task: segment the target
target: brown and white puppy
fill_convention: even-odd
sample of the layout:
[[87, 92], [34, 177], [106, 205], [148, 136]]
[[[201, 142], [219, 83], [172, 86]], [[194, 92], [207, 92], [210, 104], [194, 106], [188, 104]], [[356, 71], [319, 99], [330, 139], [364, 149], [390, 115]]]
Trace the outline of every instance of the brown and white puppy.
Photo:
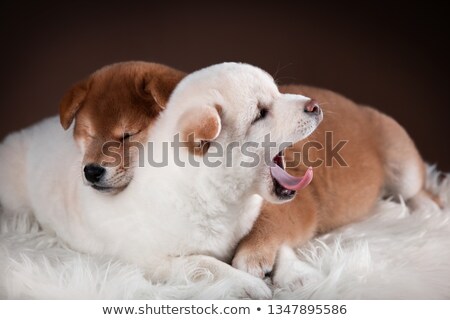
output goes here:
[[[361, 106], [333, 92], [316, 88], [292, 85], [280, 87], [280, 92], [300, 94], [311, 97], [320, 102], [324, 115], [324, 120], [316, 131], [306, 140], [300, 141], [286, 151], [287, 170], [294, 176], [301, 176], [309, 166], [315, 167], [312, 183], [291, 202], [276, 205], [265, 202], [260, 215], [249, 234], [240, 242], [233, 261], [233, 266], [259, 277], [263, 277], [272, 271], [277, 254], [282, 246], [294, 248], [304, 243], [316, 235], [361, 219], [368, 215], [376, 202], [382, 197], [392, 195], [399, 195], [411, 205], [418, 205], [429, 197], [424, 189], [425, 165], [413, 142], [404, 129], [391, 118], [369, 107]], [[302, 164], [290, 165], [289, 160], [294, 158], [292, 154], [301, 152], [304, 160]], [[339, 149], [339, 157], [333, 156], [332, 148]]]
[[[65, 95], [60, 105], [60, 120], [63, 127], [67, 130], [75, 119], [74, 138], [84, 154], [82, 166], [82, 175], [86, 184], [99, 191], [112, 194], [118, 193], [128, 185], [133, 176], [132, 168], [136, 163], [139, 149], [134, 147], [137, 143], [146, 143], [148, 129], [164, 108], [172, 91], [185, 74], [179, 71], [161, 64], [130, 61], [105, 66], [71, 88]], [[111, 149], [106, 151], [108, 144]]]

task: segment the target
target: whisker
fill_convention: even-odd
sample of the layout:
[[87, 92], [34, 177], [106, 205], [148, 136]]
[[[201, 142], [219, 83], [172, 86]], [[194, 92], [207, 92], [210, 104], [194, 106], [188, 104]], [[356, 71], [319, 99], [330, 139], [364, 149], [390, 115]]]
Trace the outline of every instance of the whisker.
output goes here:
[[277, 85], [280, 85], [280, 81], [281, 79], [285, 79], [296, 80], [295, 77], [278, 77], [278, 73], [284, 69], [285, 69], [290, 66], [294, 64], [292, 62], [287, 64], [282, 67], [278, 64], [277, 69], [275, 73], [272, 77], [273, 77], [274, 81]]
[[[280, 67], [280, 63], [277, 64], [277, 68], [276, 72], [271, 76], [275, 79], [277, 79], [277, 76], [280, 71], [294, 64], [292, 63], [293, 62], [289, 63], [282, 67]], [[277, 82], [277, 80], [274, 81]]]
[[281, 81], [278, 81], [282, 79], [285, 80], [291, 80], [293, 82], [297, 80], [295, 77], [283, 76], [285, 77], [280, 77], [275, 80], [276, 84], [279, 85], [280, 85], [279, 82]]

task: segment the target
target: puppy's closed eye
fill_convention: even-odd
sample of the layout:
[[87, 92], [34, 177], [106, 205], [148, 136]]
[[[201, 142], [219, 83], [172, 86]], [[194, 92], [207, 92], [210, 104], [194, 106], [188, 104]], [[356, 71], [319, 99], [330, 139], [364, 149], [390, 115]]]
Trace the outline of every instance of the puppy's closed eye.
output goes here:
[[123, 134], [123, 139], [125, 140], [129, 138], [133, 135], [135, 134], [129, 133], [128, 132]]
[[133, 136], [137, 135], [140, 131], [136, 132], [124, 132], [122, 135], [121, 140], [125, 140], [123, 141], [127, 140]]

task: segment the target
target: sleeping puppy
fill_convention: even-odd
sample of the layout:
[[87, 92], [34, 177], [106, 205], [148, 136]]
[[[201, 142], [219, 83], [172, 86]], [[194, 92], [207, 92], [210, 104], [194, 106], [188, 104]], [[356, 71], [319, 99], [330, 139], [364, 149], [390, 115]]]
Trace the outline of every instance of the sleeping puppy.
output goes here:
[[[131, 61], [113, 64], [102, 68], [95, 72], [86, 79], [73, 86], [64, 96], [60, 105], [60, 122], [67, 131], [74, 121], [76, 122], [70, 131], [83, 155], [79, 162], [72, 165], [79, 170], [77, 177], [83, 180], [85, 184], [100, 192], [111, 194], [116, 194], [125, 188], [130, 182], [133, 176], [132, 168], [137, 160], [137, 152], [131, 147], [132, 143], [145, 143], [148, 130], [165, 106], [170, 95], [177, 84], [184, 76], [182, 72], [157, 63]], [[4, 141], [0, 158], [3, 167], [11, 170], [1, 170], [0, 203], [10, 211], [23, 212], [22, 206], [27, 198], [26, 192], [33, 192], [33, 190], [27, 191], [24, 187], [27, 183], [28, 176], [33, 173], [23, 169], [29, 167], [24, 158], [29, 146], [28, 138], [19, 133], [9, 137]], [[117, 162], [113, 162], [103, 147], [107, 143], [113, 144]], [[53, 143], [54, 138], [50, 136], [36, 144], [45, 150], [46, 145]], [[11, 196], [10, 188], [17, 191]]]
[[[179, 71], [160, 64], [134, 61], [113, 64], [102, 68], [91, 75], [85, 80], [77, 84], [65, 94], [60, 105], [60, 118], [62, 126], [67, 130], [75, 119], [74, 138], [84, 155], [82, 161], [82, 174], [85, 184], [101, 192], [115, 194], [124, 189], [132, 179], [133, 173], [130, 168], [136, 164], [137, 150], [131, 146], [137, 143], [145, 143], [147, 139], [147, 130], [153, 123], [165, 106], [172, 91], [185, 74]], [[103, 147], [108, 142], [111, 146], [111, 153], [106, 152]], [[115, 161], [110, 158], [112, 151], [116, 155], [121, 155]]]
[[[283, 203], [294, 196], [295, 191], [284, 192], [280, 185], [286, 174], [283, 170], [273, 171], [283, 149], [288, 145], [305, 138], [315, 130], [322, 118], [322, 113], [306, 96], [280, 93], [271, 76], [260, 69], [246, 64], [225, 63], [206, 68], [189, 75], [181, 81], [171, 96], [166, 108], [148, 129], [144, 165], [135, 167], [134, 178], [124, 190], [113, 197], [86, 188], [79, 177], [78, 163], [83, 159], [72, 138], [72, 128], [64, 133], [55, 119], [50, 119], [10, 136], [9, 143], [0, 147], [1, 158], [5, 157], [11, 145], [24, 143], [23, 162], [19, 165], [1, 161], [0, 174], [4, 185], [10, 184], [9, 178], [5, 179], [5, 171], [28, 172], [21, 184], [13, 183], [9, 189], [3, 187], [2, 198], [23, 194], [21, 199], [15, 199], [16, 203], [31, 210], [43, 227], [54, 232], [74, 249], [89, 253], [110, 255], [141, 266], [152, 281], [183, 284], [187, 281], [211, 281], [220, 285], [229, 284], [229, 289], [221, 291], [226, 298], [271, 298], [271, 292], [263, 280], [229, 266], [237, 242], [249, 231], [259, 212], [262, 198], [270, 202]], [[307, 173], [303, 178], [292, 177], [293, 189], [300, 189], [310, 182], [311, 174]], [[262, 146], [270, 134], [271, 148]]]
[[[146, 143], [148, 130], [165, 106], [172, 91], [185, 74], [179, 71], [160, 64], [134, 61], [113, 64], [102, 68], [95, 72], [86, 79], [73, 86], [64, 96], [60, 105], [60, 122], [70, 137], [76, 141], [81, 157], [76, 163], [70, 160], [56, 159], [49, 163], [56, 162], [63, 167], [66, 163], [78, 172], [73, 178], [84, 182], [92, 191], [97, 190], [106, 194], [115, 194], [125, 188], [132, 179], [132, 168], [137, 160], [137, 152], [130, 147], [132, 143]], [[29, 197], [28, 192], [34, 192], [25, 187], [34, 172], [23, 170], [30, 165], [37, 165], [39, 161], [35, 164], [26, 163], [27, 155], [34, 148], [39, 148], [57, 139], [52, 136], [47, 136], [45, 141], [37, 141], [33, 146], [27, 133], [19, 132], [6, 138], [0, 150], [0, 162], [2, 166], [0, 173], [0, 203], [6, 211], [23, 213], [31, 210], [27, 204]], [[102, 166], [102, 163], [108, 163], [109, 158], [103, 147], [106, 142], [114, 144], [116, 155], [123, 155], [115, 166]], [[69, 184], [74, 181], [67, 180], [68, 173], [63, 171], [59, 179]], [[55, 137], [61, 137], [60, 128], [55, 128]], [[44, 123], [57, 123], [56, 117]], [[72, 122], [76, 123], [71, 127]]]
[[[307, 141], [301, 141], [286, 151], [286, 165], [291, 174], [298, 175], [305, 171], [308, 166], [314, 166], [314, 179], [309, 187], [304, 190], [292, 201], [279, 206], [275, 206], [267, 202], [263, 206], [261, 213], [250, 233], [240, 242], [233, 261], [233, 266], [259, 277], [263, 277], [272, 271], [278, 253], [278, 263], [282, 263], [283, 256], [296, 257], [289, 249], [298, 247], [316, 235], [361, 219], [369, 214], [377, 200], [386, 196], [400, 196], [413, 207], [430, 200], [424, 188], [425, 166], [413, 142], [402, 127], [391, 118], [371, 108], [357, 105], [351, 101], [335, 93], [321, 89], [302, 86], [285, 86], [280, 88], [282, 92], [306, 95], [320, 102], [325, 114], [323, 123], [310, 137]], [[273, 282], [284, 287], [293, 275], [283, 274], [275, 269]], [[303, 164], [292, 165], [293, 153], [301, 153], [304, 158]], [[333, 160], [333, 148], [338, 151]]]

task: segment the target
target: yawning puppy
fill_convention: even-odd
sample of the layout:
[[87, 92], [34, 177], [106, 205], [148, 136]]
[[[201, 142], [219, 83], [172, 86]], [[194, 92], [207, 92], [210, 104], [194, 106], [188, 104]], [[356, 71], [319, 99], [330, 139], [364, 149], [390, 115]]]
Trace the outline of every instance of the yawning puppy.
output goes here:
[[[294, 248], [304, 243], [313, 236], [361, 219], [370, 213], [376, 201], [385, 196], [400, 196], [411, 205], [419, 205], [421, 201], [427, 201], [428, 197], [424, 189], [425, 166], [414, 144], [402, 127], [391, 118], [371, 108], [360, 106], [345, 98], [332, 92], [315, 88], [300, 86], [284, 86], [279, 91], [306, 95], [320, 102], [325, 114], [323, 123], [308, 139], [297, 143], [286, 152], [287, 167], [291, 174], [298, 175], [306, 171], [308, 166], [314, 166], [314, 178], [309, 187], [304, 190], [291, 202], [278, 206], [266, 202], [252, 230], [241, 242], [234, 258], [232, 265], [261, 278], [272, 271], [280, 247]], [[288, 275], [279, 273], [275, 270], [274, 280], [277, 284], [286, 285]], [[303, 164], [288, 163], [295, 153], [302, 155]], [[283, 249], [289, 255], [293, 255]]]
[[[144, 166], [135, 167], [134, 178], [127, 187], [113, 198], [86, 188], [78, 177], [79, 173], [78, 162], [82, 158], [71, 136], [71, 131], [64, 133], [54, 118], [23, 131], [10, 139], [28, 143], [21, 166], [1, 163], [0, 171], [29, 172], [21, 185], [15, 183], [10, 190], [1, 190], [9, 195], [29, 190], [23, 197], [21, 205], [32, 210], [44, 228], [52, 230], [73, 248], [86, 252], [112, 255], [142, 266], [149, 278], [156, 282], [173, 281], [183, 282], [213, 279], [219, 283], [226, 278], [232, 285], [224, 297], [270, 298], [271, 292], [264, 281], [229, 266], [237, 242], [248, 232], [259, 213], [262, 197], [268, 201], [282, 203], [293, 196], [293, 192], [284, 193], [279, 184], [286, 184], [286, 175], [273, 169], [277, 156], [286, 146], [306, 137], [313, 132], [322, 119], [321, 109], [312, 107], [310, 99], [301, 95], [281, 94], [270, 75], [258, 68], [246, 64], [224, 63], [200, 70], [183, 79], [172, 94], [166, 109], [150, 128], [148, 142], [144, 147], [147, 158]], [[299, 189], [310, 181], [311, 175], [307, 173], [303, 179], [292, 177], [293, 189]]]
[[[86, 184], [101, 192], [114, 194], [124, 189], [129, 183], [133, 176], [133, 171], [129, 169], [136, 165], [137, 159], [137, 149], [132, 147], [137, 143], [144, 144], [147, 140], [147, 130], [165, 106], [172, 91], [185, 74], [179, 71], [160, 64], [143, 62], [125, 62], [106, 66], [94, 73], [85, 80], [75, 85], [64, 97], [60, 105], [60, 118], [62, 126], [67, 130], [75, 119], [74, 137], [84, 156], [82, 162], [82, 175]], [[115, 159], [111, 159], [111, 154], [118, 155]], [[107, 151], [107, 142], [111, 150]]]

